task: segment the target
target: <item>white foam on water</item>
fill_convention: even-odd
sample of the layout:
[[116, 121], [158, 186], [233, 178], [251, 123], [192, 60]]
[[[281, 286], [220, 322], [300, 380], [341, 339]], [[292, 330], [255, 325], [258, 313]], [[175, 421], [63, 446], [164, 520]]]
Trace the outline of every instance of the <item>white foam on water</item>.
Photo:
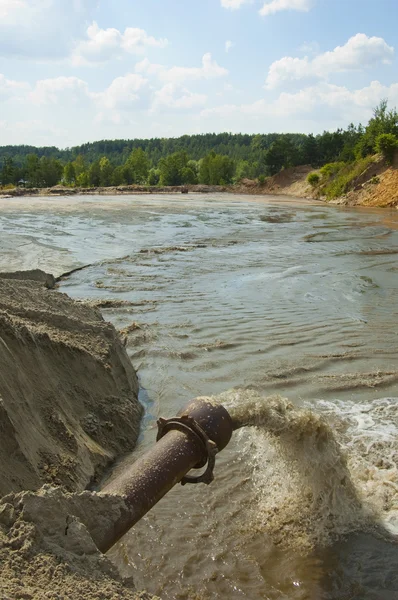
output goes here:
[[338, 400], [332, 401], [319, 400], [313, 408], [318, 411], [334, 426], [337, 438], [346, 452], [348, 459], [348, 465], [353, 481], [364, 499], [374, 507], [378, 514], [381, 522], [390, 533], [398, 536], [398, 398], [380, 398], [367, 403], [358, 403]]
[[398, 400], [393, 398], [380, 399], [365, 404], [343, 401], [320, 401], [298, 408], [279, 396], [264, 398], [253, 391], [233, 390], [222, 394], [212, 399], [223, 404], [229, 411], [235, 423], [244, 428], [238, 433], [241, 448], [253, 471], [254, 502], [250, 526], [270, 535], [275, 544], [304, 549], [328, 545], [340, 537], [352, 532], [375, 530], [381, 523], [389, 533], [398, 533]]

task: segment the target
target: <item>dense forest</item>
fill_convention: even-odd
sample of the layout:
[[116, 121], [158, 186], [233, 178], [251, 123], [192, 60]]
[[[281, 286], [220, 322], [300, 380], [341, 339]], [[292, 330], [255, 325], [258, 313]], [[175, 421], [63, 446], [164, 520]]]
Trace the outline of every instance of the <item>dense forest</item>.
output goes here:
[[[387, 101], [383, 99], [366, 126], [350, 124], [347, 128], [315, 135], [293, 134], [263, 134], [251, 135], [224, 133], [220, 134], [187, 135], [177, 138], [161, 139], [100, 141], [62, 150], [55, 147], [11, 146], [0, 147], [0, 184], [3, 188], [18, 185], [30, 187], [49, 187], [59, 184], [81, 187], [131, 185], [182, 185], [200, 183], [214, 185], [223, 185], [236, 183], [245, 178], [256, 179], [260, 182], [286, 168], [301, 165], [311, 165], [316, 168], [332, 165], [350, 165], [377, 152], [382, 152], [388, 159], [398, 146], [398, 112], [388, 108]], [[330, 175], [333, 171], [333, 166], [323, 170]]]

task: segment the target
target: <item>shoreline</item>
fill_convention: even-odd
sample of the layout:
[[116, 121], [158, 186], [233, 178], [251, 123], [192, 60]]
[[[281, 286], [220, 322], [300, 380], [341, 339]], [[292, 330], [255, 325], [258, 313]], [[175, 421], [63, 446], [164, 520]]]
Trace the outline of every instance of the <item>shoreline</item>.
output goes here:
[[201, 193], [199, 194], [231, 192], [231, 186], [217, 186], [199, 185], [177, 186], [146, 186], [133, 185], [129, 186], [90, 187], [90, 188], [56, 186], [49, 188], [17, 188], [0, 191], [0, 199], [20, 197], [31, 197], [40, 196], [51, 197], [83, 195], [130, 195], [173, 194]]
[[[308, 184], [307, 177], [311, 170], [307, 166], [299, 168], [294, 168], [283, 171], [261, 184], [253, 180], [243, 179], [239, 184], [222, 186], [218, 185], [205, 185], [201, 184], [177, 186], [157, 186], [131, 185], [81, 188], [58, 185], [50, 188], [15, 188], [8, 190], [0, 190], [0, 200], [5, 200], [19, 198], [55, 198], [81, 196], [130, 196], [175, 195], [195, 194], [199, 195], [220, 194], [272, 197], [285, 197], [321, 203], [327, 205], [398, 210], [398, 199], [389, 188], [386, 199], [385, 190], [381, 189], [379, 198], [377, 192], [371, 198], [367, 197], [369, 193], [368, 182], [357, 186], [354, 190], [342, 196], [328, 201], [325, 196], [319, 196], [314, 189]], [[397, 189], [393, 185], [393, 190]]]

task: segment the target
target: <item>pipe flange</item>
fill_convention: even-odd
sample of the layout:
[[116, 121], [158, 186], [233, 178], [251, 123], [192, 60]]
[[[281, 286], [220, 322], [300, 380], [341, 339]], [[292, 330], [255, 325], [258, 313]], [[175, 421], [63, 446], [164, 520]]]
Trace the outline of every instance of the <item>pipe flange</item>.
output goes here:
[[193, 435], [202, 447], [204, 455], [203, 460], [198, 463], [194, 468], [201, 468], [207, 465], [206, 469], [203, 474], [196, 476], [185, 475], [181, 481], [182, 486], [188, 483], [192, 484], [201, 483], [208, 485], [213, 481], [214, 477], [215, 458], [218, 451], [216, 443], [209, 438], [204, 430], [194, 418], [188, 415], [183, 415], [180, 417], [176, 417], [169, 419], [159, 418], [157, 422], [158, 427], [157, 442], [171, 430], [176, 430]]

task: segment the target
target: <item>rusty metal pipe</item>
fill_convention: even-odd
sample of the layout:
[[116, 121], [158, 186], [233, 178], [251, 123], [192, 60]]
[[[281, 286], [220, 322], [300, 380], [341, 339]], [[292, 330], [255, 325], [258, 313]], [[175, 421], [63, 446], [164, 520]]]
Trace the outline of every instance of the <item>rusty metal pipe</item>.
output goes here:
[[222, 405], [214, 405], [206, 401], [196, 400], [187, 405], [177, 416], [183, 419], [194, 420], [195, 427], [191, 431], [188, 426], [181, 425], [181, 430], [174, 429], [171, 423], [165, 426], [171, 428], [155, 445], [152, 449], [134, 463], [124, 473], [102, 489], [99, 494], [115, 495], [123, 497], [127, 509], [113, 526], [111, 531], [103, 531], [100, 539], [95, 540], [101, 552], [106, 552], [169, 491], [186, 476], [191, 469], [202, 467], [207, 462], [209, 449], [204, 443], [197, 431], [201, 429], [213, 445], [220, 451], [229, 443], [233, 430], [233, 423], [227, 410]]

